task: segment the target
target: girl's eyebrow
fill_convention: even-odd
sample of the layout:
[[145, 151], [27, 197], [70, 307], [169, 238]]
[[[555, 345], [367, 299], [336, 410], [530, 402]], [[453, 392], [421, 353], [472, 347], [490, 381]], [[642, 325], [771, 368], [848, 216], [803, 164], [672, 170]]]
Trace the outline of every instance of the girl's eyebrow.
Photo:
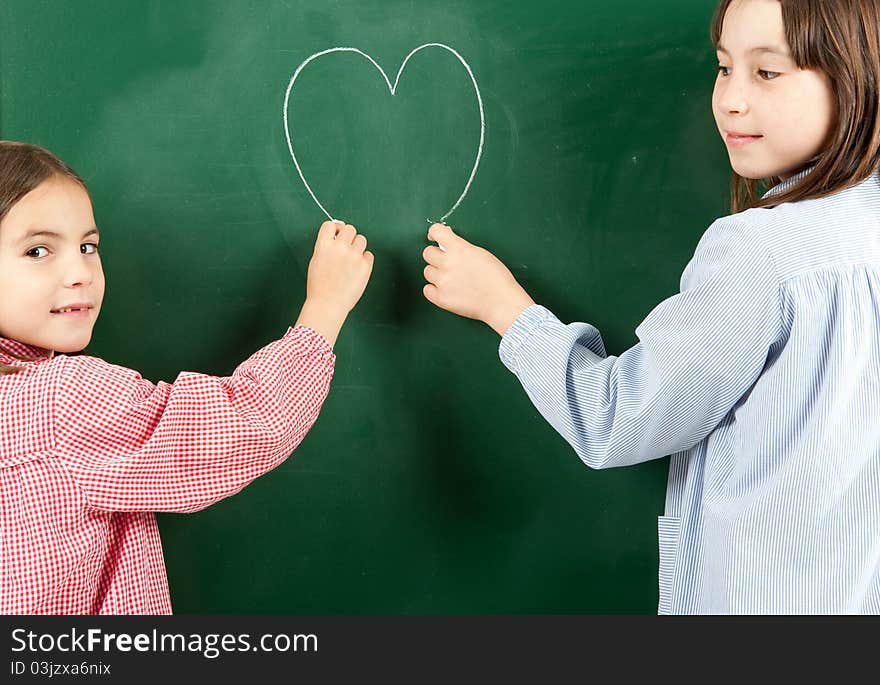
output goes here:
[[[62, 237], [59, 233], [43, 229], [33, 229], [29, 231], [21, 238], [19, 242], [25, 242], [37, 237], [43, 237], [57, 239], [61, 239]], [[100, 234], [97, 227], [90, 229], [83, 235], [82, 240], [93, 235], [99, 236]]]
[[[752, 53], [762, 53], [767, 52], [779, 55], [785, 57], [791, 57], [790, 53], [786, 48], [778, 46], [771, 45], [769, 46], [757, 46], [749, 49], [747, 52]], [[726, 54], [730, 54], [720, 43], [716, 45], [716, 51], [725, 53]]]

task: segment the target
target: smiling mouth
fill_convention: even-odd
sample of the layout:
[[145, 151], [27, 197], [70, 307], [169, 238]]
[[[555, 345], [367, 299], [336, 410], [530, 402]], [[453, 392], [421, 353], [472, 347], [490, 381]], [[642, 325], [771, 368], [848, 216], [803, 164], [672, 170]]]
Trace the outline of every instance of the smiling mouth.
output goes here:
[[728, 145], [739, 146], [753, 142], [762, 138], [762, 135], [728, 133], [725, 134], [725, 140]]
[[72, 313], [89, 311], [92, 308], [89, 306], [80, 306], [76, 307], [68, 307], [57, 309], [51, 310], [51, 313], [58, 314]]

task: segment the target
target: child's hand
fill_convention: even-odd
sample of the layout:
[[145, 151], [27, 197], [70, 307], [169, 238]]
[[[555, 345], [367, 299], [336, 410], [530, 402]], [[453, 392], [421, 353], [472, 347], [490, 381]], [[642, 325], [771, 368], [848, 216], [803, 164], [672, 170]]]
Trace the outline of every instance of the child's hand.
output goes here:
[[348, 314], [362, 296], [371, 274], [373, 263], [373, 254], [366, 250], [367, 240], [352, 226], [341, 222], [326, 221], [320, 227], [313, 254], [308, 270], [306, 300], [296, 324], [310, 327], [325, 337], [332, 347]]
[[488, 251], [472, 244], [453, 232], [451, 228], [443, 224], [433, 224], [429, 229], [428, 238], [443, 247], [429, 246], [424, 250], [423, 257], [428, 264], [423, 273], [428, 283], [423, 290], [425, 297], [434, 304], [453, 313], [485, 322], [502, 336], [520, 314], [534, 302], [517, 282], [507, 267]]

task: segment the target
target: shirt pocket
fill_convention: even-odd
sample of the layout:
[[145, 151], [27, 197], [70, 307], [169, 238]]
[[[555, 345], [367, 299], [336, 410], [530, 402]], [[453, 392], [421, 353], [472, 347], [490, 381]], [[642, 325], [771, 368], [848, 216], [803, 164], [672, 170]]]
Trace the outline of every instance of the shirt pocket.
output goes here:
[[659, 599], [658, 614], [672, 614], [672, 594], [681, 523], [680, 517], [660, 516], [658, 520], [659, 560]]

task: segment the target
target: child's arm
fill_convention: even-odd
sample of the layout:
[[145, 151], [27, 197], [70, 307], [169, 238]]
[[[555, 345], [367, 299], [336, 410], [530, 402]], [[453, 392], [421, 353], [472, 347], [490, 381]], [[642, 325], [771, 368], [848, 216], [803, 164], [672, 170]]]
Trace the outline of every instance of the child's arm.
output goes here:
[[352, 227], [326, 222], [320, 230], [309, 270], [307, 298], [296, 326], [238, 366], [231, 376], [223, 378], [182, 372], [174, 383], [152, 384], [133, 371], [90, 357], [58, 357], [51, 365], [58, 377], [55, 407], [56, 455], [82, 490], [88, 503], [97, 509], [117, 511], [194, 511], [232, 494], [285, 459], [301, 441], [317, 417], [329, 387], [335, 360], [331, 347], [346, 316], [362, 294], [372, 269], [372, 255], [365, 251], [366, 242]]
[[450, 311], [482, 320], [503, 334], [500, 351], [503, 362], [516, 374], [536, 407], [590, 467], [598, 468], [631, 464], [665, 456], [693, 446], [711, 432], [755, 382], [766, 362], [771, 347], [782, 335], [782, 321], [778, 280], [768, 255], [757, 245], [755, 236], [735, 219], [719, 220], [707, 231], [682, 278], [681, 293], [659, 304], [636, 330], [640, 342], [619, 357], [607, 357], [598, 330], [587, 324], [563, 324], [545, 308], [528, 304], [524, 292], [495, 257], [452, 233], [447, 227], [432, 227], [431, 238], [444, 244], [445, 252], [428, 247], [425, 296], [434, 303]]

